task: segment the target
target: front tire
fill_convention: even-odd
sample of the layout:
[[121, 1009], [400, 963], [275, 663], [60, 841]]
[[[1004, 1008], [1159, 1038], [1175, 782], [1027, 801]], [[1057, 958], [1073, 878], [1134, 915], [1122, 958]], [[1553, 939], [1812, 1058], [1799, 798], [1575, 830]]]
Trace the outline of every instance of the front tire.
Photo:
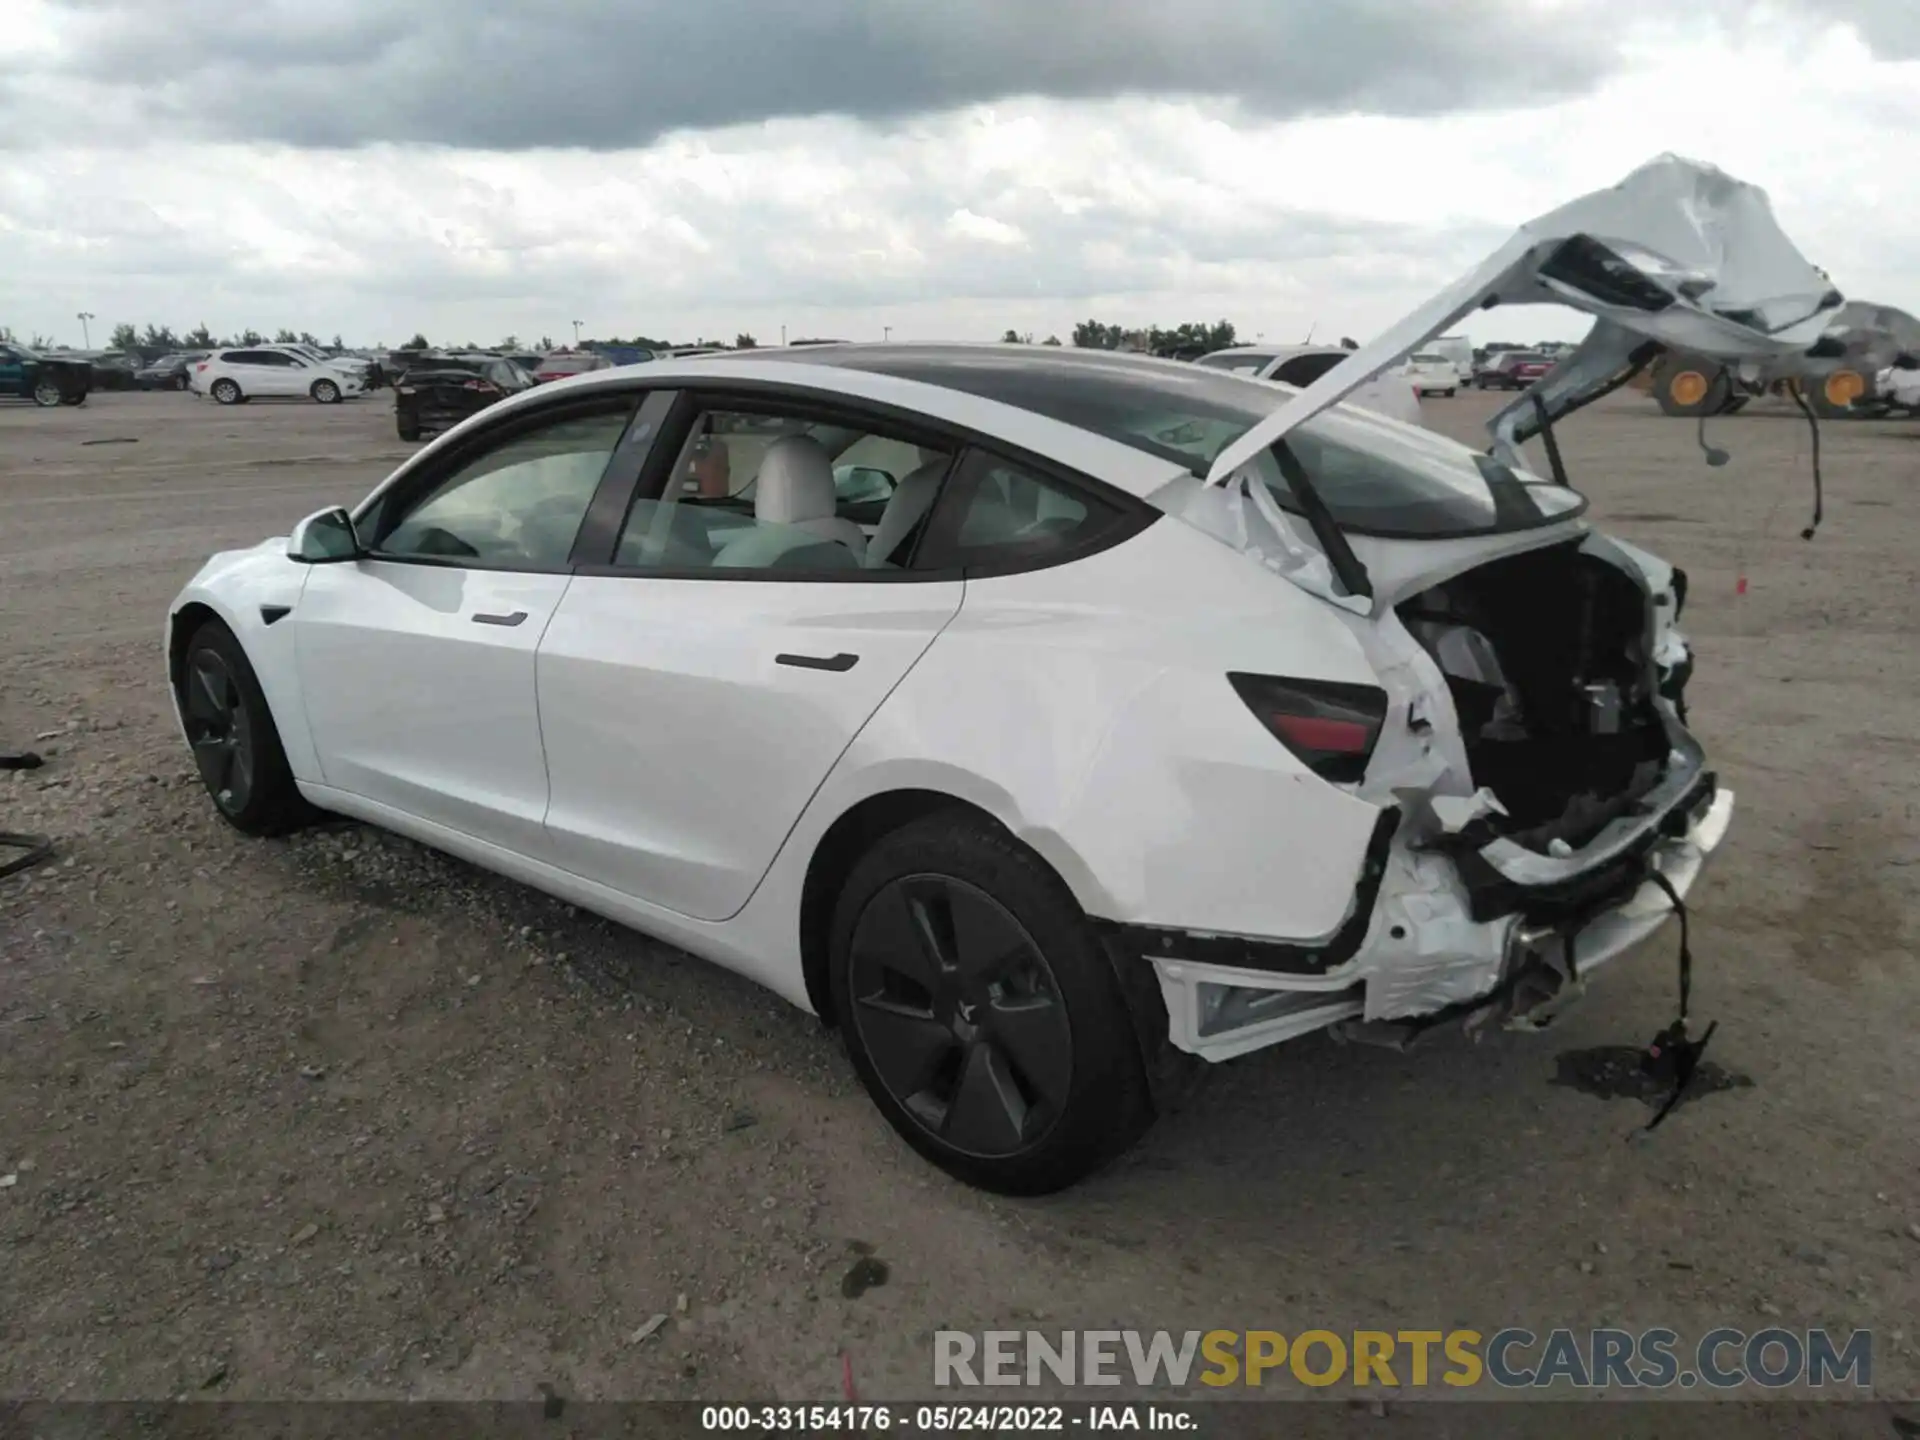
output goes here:
[[341, 401], [342, 395], [339, 386], [333, 381], [322, 379], [314, 382], [310, 390], [311, 397], [319, 404], [336, 404]]
[[1064, 884], [1038, 856], [989, 821], [949, 810], [885, 835], [855, 866], [835, 907], [829, 960], [834, 1008], [853, 1066], [878, 1108], [905, 1140], [934, 1164], [968, 1184], [1005, 1194], [1040, 1195], [1072, 1185], [1128, 1148], [1152, 1122], [1153, 1108], [1139, 1045], [1118, 977], [1097, 934]]
[[241, 402], [244, 397], [237, 383], [229, 378], [221, 378], [213, 383], [209, 392], [216, 401], [223, 405], [233, 405]]
[[299, 793], [264, 693], [239, 641], [222, 621], [209, 619], [192, 635], [178, 682], [178, 698], [187, 736], [202, 782], [221, 817], [243, 833], [255, 836], [281, 835], [309, 821], [315, 812]]

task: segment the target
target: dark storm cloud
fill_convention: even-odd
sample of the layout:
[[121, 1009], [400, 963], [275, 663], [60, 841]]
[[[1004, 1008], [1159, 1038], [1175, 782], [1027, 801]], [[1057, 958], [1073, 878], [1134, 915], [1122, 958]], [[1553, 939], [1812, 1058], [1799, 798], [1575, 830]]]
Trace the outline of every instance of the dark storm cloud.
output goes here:
[[119, 0], [58, 0], [63, 42], [50, 67], [0, 69], [0, 116], [88, 94], [65, 119], [96, 138], [118, 138], [128, 129], [320, 147], [391, 141], [506, 149], [561, 145], [605, 149], [642, 145], [666, 131], [826, 113], [885, 120], [1018, 95], [1089, 99], [1131, 93], [1228, 97], [1263, 115], [1285, 117], [1353, 111], [1410, 116], [1541, 101], [1588, 90], [1615, 67], [1606, 7], [1536, 7], [1513, 0], [821, 0], [252, 0], [238, 5]]

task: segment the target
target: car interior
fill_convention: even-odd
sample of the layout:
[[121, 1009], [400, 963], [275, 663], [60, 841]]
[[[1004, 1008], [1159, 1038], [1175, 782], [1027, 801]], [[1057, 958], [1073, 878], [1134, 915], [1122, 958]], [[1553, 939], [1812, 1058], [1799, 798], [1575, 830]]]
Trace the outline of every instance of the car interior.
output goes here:
[[[651, 569], [842, 571], [901, 569], [909, 564], [957, 455], [845, 424], [712, 410], [700, 416], [677, 458], [666, 496], [634, 501], [615, 550], [616, 565]], [[373, 553], [395, 559], [477, 560], [494, 566], [562, 567], [626, 421], [623, 412], [568, 420], [510, 438], [457, 470], [370, 539]], [[968, 463], [972, 495], [950, 543], [965, 557], [983, 551], [1039, 556], [1067, 545], [1107, 508], [1092, 498], [976, 451]]]

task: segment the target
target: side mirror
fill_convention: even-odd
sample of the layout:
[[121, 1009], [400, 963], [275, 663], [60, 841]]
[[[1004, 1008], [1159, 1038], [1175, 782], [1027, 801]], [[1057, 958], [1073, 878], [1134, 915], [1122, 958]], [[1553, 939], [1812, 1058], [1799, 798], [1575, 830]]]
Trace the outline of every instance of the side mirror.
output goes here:
[[365, 552], [355, 532], [350, 514], [343, 508], [333, 507], [308, 516], [295, 526], [288, 541], [287, 554], [290, 559], [307, 564], [324, 564], [359, 559]]

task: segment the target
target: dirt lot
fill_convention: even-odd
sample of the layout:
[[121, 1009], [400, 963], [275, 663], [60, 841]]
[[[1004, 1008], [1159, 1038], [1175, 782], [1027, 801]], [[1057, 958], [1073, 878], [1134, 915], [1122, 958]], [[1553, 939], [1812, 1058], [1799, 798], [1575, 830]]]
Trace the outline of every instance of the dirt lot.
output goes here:
[[[1447, 1030], [1407, 1055], [1308, 1039], [1217, 1069], [1200, 1097], [1115, 1169], [1061, 1198], [1016, 1204], [964, 1190], [925, 1166], [888, 1131], [815, 1021], [696, 961], [405, 843], [346, 825], [262, 844], [219, 824], [172, 728], [159, 655], [164, 604], [208, 552], [278, 533], [319, 505], [356, 499], [402, 456], [383, 402], [228, 409], [169, 394], [98, 396], [81, 411], [0, 406], [0, 746], [39, 749], [45, 769], [0, 777], [0, 828], [56, 836], [56, 861], [0, 883], [0, 1182], [0, 1353], [0, 1396], [531, 1397], [541, 1382], [576, 1397], [839, 1398], [844, 1353], [863, 1398], [925, 1395], [935, 1328], [1590, 1326], [1871, 1326], [1881, 1395], [1920, 1394], [1914, 1317], [1920, 1309], [1920, 983], [1910, 955], [1919, 887], [1920, 427], [1828, 426], [1828, 522], [1814, 542], [1798, 539], [1810, 502], [1804, 426], [1760, 413], [1717, 424], [1734, 465], [1706, 470], [1687, 425], [1627, 396], [1567, 427], [1566, 456], [1603, 522], [1691, 571], [1695, 723], [1740, 801], [1731, 840], [1696, 894], [1697, 1013], [1721, 1021], [1711, 1058], [1753, 1083], [1693, 1100], [1647, 1141], [1629, 1139], [1649, 1111], [1552, 1083], [1563, 1051], [1645, 1041], [1672, 1013], [1674, 933], [1618, 965], [1552, 1032], [1469, 1041]], [[1465, 436], [1492, 400], [1429, 400], [1439, 422]], [[869, 1250], [888, 1278], [853, 1296], [842, 1279]]]

